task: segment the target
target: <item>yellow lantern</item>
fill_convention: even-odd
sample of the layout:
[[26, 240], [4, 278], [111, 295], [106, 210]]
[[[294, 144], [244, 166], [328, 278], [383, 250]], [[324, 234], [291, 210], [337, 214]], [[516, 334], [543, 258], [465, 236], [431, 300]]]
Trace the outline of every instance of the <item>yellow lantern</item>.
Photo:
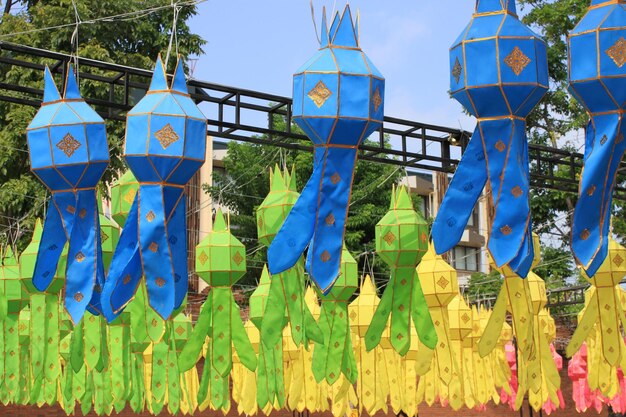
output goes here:
[[[456, 270], [435, 253], [434, 246], [430, 243], [427, 251], [417, 268], [417, 272], [435, 328], [438, 340], [435, 350], [435, 362], [440, 380], [435, 383], [442, 384], [446, 387], [451, 383], [454, 367], [459, 365], [454, 362], [450, 339], [450, 330], [447, 306], [459, 292], [458, 280]], [[447, 401], [447, 397], [440, 400]]]
[[354, 336], [354, 348], [358, 368], [357, 391], [357, 396], [359, 400], [359, 414], [365, 409], [369, 415], [373, 415], [380, 410], [387, 412], [387, 399], [389, 392], [388, 381], [384, 377], [386, 371], [383, 349], [380, 345], [369, 351], [366, 347], [364, 338], [377, 306], [380, 300], [377, 295], [372, 279], [367, 274], [362, 281], [359, 295], [349, 306], [350, 325]]
[[590, 278], [583, 274], [595, 290], [590, 293], [590, 301], [585, 309], [582, 317], [566, 351], [568, 357], [572, 356], [579, 350], [588, 334], [595, 324], [599, 325], [598, 330], [601, 334], [603, 360], [612, 367], [617, 367], [626, 348], [621, 333], [621, 329], [626, 323], [621, 322], [624, 315], [621, 300], [621, 292], [617, 287], [626, 274], [626, 249], [610, 237], [608, 245], [608, 256], [597, 272], [594, 277]]

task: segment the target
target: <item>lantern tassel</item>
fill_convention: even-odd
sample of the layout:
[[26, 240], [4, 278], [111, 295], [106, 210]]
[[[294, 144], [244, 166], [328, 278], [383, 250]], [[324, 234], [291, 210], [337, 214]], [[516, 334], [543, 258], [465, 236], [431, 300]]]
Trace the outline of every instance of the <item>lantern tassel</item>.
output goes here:
[[307, 257], [306, 267], [312, 279], [325, 295], [329, 292], [338, 276], [341, 260], [341, 253], [357, 154], [357, 147], [335, 146], [321, 146], [316, 148], [315, 158], [316, 162], [313, 173], [303, 191], [268, 250], [268, 261], [271, 275], [280, 273], [294, 266], [308, 245], [309, 249]]
[[453, 248], [460, 240], [468, 220], [487, 180], [489, 180], [494, 211], [488, 248], [498, 268], [508, 264], [513, 271], [522, 277], [526, 277], [531, 267], [533, 257], [529, 197], [529, 179], [526, 167], [528, 162], [528, 152], [524, 120], [508, 116], [491, 120], [479, 119], [477, 127], [457, 169], [457, 174], [452, 181], [433, 226], [433, 236], [437, 253], [441, 254]]
[[185, 210], [186, 206], [182, 187], [141, 184], [131, 208], [110, 266], [108, 277], [102, 293], [104, 314], [108, 321], [114, 320], [131, 300], [135, 293], [143, 273], [145, 275], [149, 304], [163, 319], [167, 319], [175, 309], [181, 305], [186, 293], [187, 285], [186, 263], [187, 245], [186, 239], [177, 237], [176, 234], [186, 230]]
[[621, 113], [593, 116], [587, 129], [584, 170], [582, 171], [578, 202], [574, 211], [572, 227], [571, 244], [574, 255], [578, 263], [584, 267], [588, 276], [594, 276], [608, 255], [608, 248], [612, 199], [618, 169], [626, 148], [626, 141], [624, 141], [624, 130]]

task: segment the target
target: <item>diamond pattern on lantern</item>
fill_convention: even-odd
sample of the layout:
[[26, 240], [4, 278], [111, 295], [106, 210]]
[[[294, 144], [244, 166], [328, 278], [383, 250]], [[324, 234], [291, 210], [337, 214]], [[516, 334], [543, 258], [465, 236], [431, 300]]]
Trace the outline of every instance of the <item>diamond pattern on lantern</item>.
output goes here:
[[205, 252], [201, 252], [201, 253], [198, 259], [201, 264], [201, 265], [205, 265], [208, 260], [208, 256]]
[[373, 100], [375, 111], [378, 111], [383, 101], [381, 96], [379, 87], [377, 87], [374, 93], [372, 101]]
[[240, 265], [241, 263], [244, 259], [240, 253], [238, 252], [237, 251], [233, 257], [233, 261], [234, 261], [236, 265]]
[[586, 229], [582, 231], [580, 235], [581, 240], [586, 240], [590, 237], [590, 233], [589, 230]]
[[448, 280], [443, 276], [441, 276], [437, 283], [441, 288], [441, 289], [445, 289], [448, 285], [449, 284], [449, 280]]
[[455, 79], [456, 83], [459, 83], [463, 68], [462, 67], [458, 58], [458, 56], [455, 61], [455, 63], [452, 70], [452, 74]]
[[67, 133], [56, 145], [58, 149], [60, 149], [68, 158], [72, 156], [75, 152], [75, 151], [79, 149], [82, 144], [74, 138], [70, 133]]
[[132, 204], [134, 200], [136, 194], [136, 190], [132, 189], [125, 194], [123, 198], [127, 203]]
[[341, 177], [340, 176], [338, 173], [336, 173], [331, 177], [331, 181], [333, 185], [335, 185], [341, 181]]
[[620, 68], [626, 64], [626, 41], [623, 36], [612, 46], [606, 50], [606, 54], [614, 61], [616, 65]]
[[506, 147], [505, 143], [501, 140], [499, 140], [495, 145], [496, 149], [500, 152], [503, 152], [506, 148]]
[[182, 336], [185, 332], [185, 328], [184, 330], [183, 326], [179, 325], [176, 329], [175, 332], [180, 336]]
[[330, 253], [326, 250], [321, 254], [321, 258], [322, 262], [328, 262], [331, 258], [331, 257]]
[[524, 69], [531, 63], [531, 59], [524, 54], [519, 47], [516, 46], [510, 54], [506, 57], [504, 61], [513, 71], [518, 77]]
[[500, 229], [501, 233], [506, 236], [511, 234], [512, 232], [512, 230], [510, 226], [506, 225]]
[[101, 241], [103, 243], [110, 238], [109, 237], [102, 229], [100, 233]]
[[82, 252], [78, 252], [75, 256], [75, 260], [79, 263], [80, 263], [85, 260], [85, 256]]
[[179, 135], [175, 132], [171, 125], [168, 123], [154, 134], [155, 138], [159, 141], [164, 150], [166, 149], [172, 144], [180, 139]]
[[523, 196], [523, 191], [521, 187], [517, 186], [510, 190], [514, 197], [519, 198], [522, 194]]
[[322, 81], [319, 81], [313, 89], [308, 93], [308, 97], [315, 103], [318, 108], [321, 108], [328, 99], [333, 94], [326, 86]]
[[623, 264], [624, 260], [618, 253], [613, 259], [613, 263], [618, 267], [619, 267]]
[[146, 220], [151, 223], [156, 217], [155, 213], [151, 210], [146, 214]]
[[461, 317], [461, 321], [462, 319], [463, 323], [467, 324], [470, 320], [471, 319], [467, 313], [464, 313]]
[[155, 280], [155, 284], [160, 288], [162, 288], [165, 284], [165, 280], [163, 278], [159, 277]]
[[396, 236], [390, 230], [383, 238], [388, 245], [391, 245], [396, 240]]
[[154, 253], [156, 253], [158, 249], [158, 244], [156, 242], [152, 242], [149, 246], [149, 248], [148, 249]]

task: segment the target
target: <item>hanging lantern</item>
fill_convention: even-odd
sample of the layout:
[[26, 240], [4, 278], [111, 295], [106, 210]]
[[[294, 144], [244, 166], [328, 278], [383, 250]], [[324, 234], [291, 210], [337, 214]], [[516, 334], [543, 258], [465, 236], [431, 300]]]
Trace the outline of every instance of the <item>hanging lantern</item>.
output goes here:
[[384, 110], [384, 79], [360, 48], [358, 22], [353, 22], [350, 9], [347, 5], [341, 17], [338, 12], [329, 30], [324, 12], [321, 31], [322, 35], [320, 48], [315, 57], [307, 62], [294, 76], [294, 93], [293, 114], [294, 120], [306, 133], [315, 145], [314, 166], [312, 175], [298, 200], [270, 247], [268, 252], [269, 270], [272, 275], [285, 271], [295, 265], [308, 245], [307, 268], [312, 279], [324, 293], [328, 293], [339, 274], [346, 221], [357, 156], [358, 145], [382, 125]]
[[382, 346], [378, 346], [368, 352], [365, 343], [365, 336], [368, 328], [380, 299], [377, 294], [372, 278], [368, 275], [362, 279], [359, 295], [349, 306], [350, 325], [353, 332], [356, 336], [355, 350], [358, 369], [357, 390], [357, 395], [359, 399], [359, 412], [366, 411], [369, 415], [373, 415], [380, 410], [387, 412], [387, 399], [389, 395], [389, 387], [388, 382], [384, 376], [387, 374], [385, 364], [384, 352]]
[[457, 365], [455, 361], [449, 337], [450, 333], [447, 307], [450, 302], [459, 292], [458, 280], [456, 270], [435, 253], [433, 245], [429, 243], [428, 250], [417, 267], [417, 274], [436, 330], [438, 342], [436, 346], [436, 364], [440, 381], [435, 381], [448, 387], [451, 383], [453, 370]]
[[41, 291], [46, 291], [53, 280], [65, 244], [69, 242], [67, 269], [65, 283], [65, 305], [74, 323], [78, 322], [87, 308], [97, 313], [99, 309], [99, 294], [94, 292], [94, 286], [104, 284], [104, 273], [100, 251], [99, 222], [95, 188], [108, 165], [109, 159], [104, 120], [81, 98], [72, 66], [68, 68], [63, 97], [61, 97], [47, 68], [44, 74], [44, 97], [42, 106], [27, 128], [27, 138], [32, 171], [48, 188], [53, 195], [46, 218], [32, 280], [35, 287]]
[[[324, 341], [320, 331], [303, 299], [305, 285], [304, 260], [301, 258], [290, 268], [283, 272], [273, 275], [268, 290], [267, 308], [258, 316], [263, 320], [257, 326], [261, 331], [262, 341], [267, 349], [271, 349], [281, 342], [283, 334], [282, 330], [289, 321], [290, 331], [296, 345], [308, 345], [310, 338], [319, 342]], [[260, 242], [268, 247], [281, 227], [297, 199], [295, 168], [290, 174], [286, 169], [283, 175], [278, 167], [270, 171], [270, 191], [257, 210], [257, 230]]]
[[475, 12], [470, 23], [452, 47], [450, 52], [451, 72], [451, 94], [467, 111], [478, 119], [478, 125], [466, 149], [437, 215], [432, 233], [437, 253], [444, 253], [453, 248], [460, 240], [475, 204], [488, 180], [495, 214], [492, 218], [488, 248], [497, 266], [509, 265], [519, 276], [526, 277], [533, 258], [531, 231], [532, 223], [530, 214], [528, 153], [526, 135], [526, 118], [548, 90], [548, 73], [546, 43], [519, 21], [516, 14], [515, 0], [477, 0]]
[[610, 237], [608, 245], [608, 255], [601, 266], [592, 278], [582, 274], [591, 284], [589, 295], [590, 299], [566, 350], [567, 357], [572, 357], [580, 348], [596, 323], [602, 342], [602, 361], [613, 367], [617, 367], [626, 348], [620, 330], [626, 323], [621, 322], [624, 315], [621, 302], [621, 292], [618, 286], [626, 273], [626, 249]]
[[591, 118], [586, 133], [585, 161], [580, 180], [579, 197], [573, 216], [571, 242], [575, 259], [586, 271], [589, 276], [593, 276], [607, 258], [612, 208], [612, 198], [616, 174], [626, 147], [624, 139], [623, 115], [625, 102], [626, 62], [626, 25], [625, 6], [622, 1], [592, 0], [587, 13], [569, 35], [569, 74], [570, 92], [583, 106]]
[[357, 375], [356, 362], [352, 346], [348, 308], [348, 302], [358, 285], [358, 265], [348, 250], [344, 247], [341, 257], [340, 273], [337, 280], [329, 292], [321, 297], [322, 303], [321, 314], [319, 320], [319, 325], [324, 337], [324, 343], [315, 343], [315, 348], [313, 354], [313, 373], [318, 384], [324, 380], [330, 385], [334, 385], [342, 374], [353, 385], [356, 381]]
[[249, 370], [256, 369], [256, 358], [240, 317], [240, 310], [231, 292], [231, 287], [246, 273], [246, 255], [244, 245], [231, 234], [221, 210], [217, 210], [213, 230], [196, 246], [196, 273], [208, 283], [211, 288], [206, 301], [202, 307], [197, 323], [189, 340], [183, 349], [179, 365], [183, 372], [194, 366], [207, 336], [212, 339], [205, 366], [211, 366], [211, 373], [225, 379], [229, 376], [232, 366], [232, 351], [234, 346], [240, 360]]
[[119, 249], [114, 255], [103, 291], [103, 312], [109, 321], [113, 320], [131, 300], [142, 276], [145, 276], [149, 305], [164, 319], [169, 318], [174, 310], [180, 307], [186, 295], [188, 286], [185, 185], [205, 161], [206, 135], [206, 119], [188, 94], [182, 61], [178, 61], [171, 85], [168, 84], [164, 66], [159, 56], [148, 94], [128, 113], [124, 156], [131, 170], [139, 182], [139, 188], [120, 237]]
[[139, 184], [136, 179], [131, 170], [127, 170], [120, 178], [111, 185], [110, 193], [111, 197], [111, 210], [112, 216], [116, 223], [121, 227], [123, 227], [129, 214], [137, 192], [139, 188]]
[[391, 268], [392, 274], [367, 332], [365, 343], [370, 350], [379, 344], [390, 315], [391, 343], [395, 350], [403, 356], [408, 352], [411, 342], [410, 326], [412, 322], [422, 343], [430, 349], [434, 349], [437, 342], [437, 336], [415, 268], [428, 248], [428, 225], [421, 215], [415, 211], [410, 197], [405, 187], [400, 187], [392, 192], [390, 210], [376, 226], [376, 252]]

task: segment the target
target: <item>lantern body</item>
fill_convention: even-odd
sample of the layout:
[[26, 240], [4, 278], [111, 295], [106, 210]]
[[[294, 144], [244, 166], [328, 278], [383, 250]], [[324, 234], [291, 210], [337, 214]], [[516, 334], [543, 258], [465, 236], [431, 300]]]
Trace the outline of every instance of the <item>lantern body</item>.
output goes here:
[[392, 193], [392, 198], [390, 209], [382, 219], [377, 223], [375, 231], [376, 235], [376, 252], [389, 266], [399, 268], [414, 268], [420, 261], [428, 249], [428, 224], [421, 215], [414, 210], [412, 202], [405, 187], [400, 187]]
[[236, 237], [231, 234], [220, 209], [217, 211], [212, 233], [208, 234], [196, 247], [196, 273], [211, 286], [218, 287], [229, 287], [236, 283], [246, 272], [246, 266], [245, 247]]
[[46, 68], [45, 78], [44, 101], [41, 108], [27, 128], [27, 140], [32, 171], [48, 188], [51, 192], [66, 191], [81, 188], [92, 188], [98, 183], [109, 162], [109, 157], [104, 120], [90, 107], [86, 104], [80, 95], [72, 68], [67, 75], [64, 95], [62, 100], [55, 86], [50, 73]]
[[328, 293], [338, 276], [340, 267], [343, 241], [358, 147], [366, 138], [382, 125], [384, 110], [384, 78], [359, 47], [358, 22], [353, 22], [350, 9], [347, 5], [342, 15], [337, 14], [329, 28], [324, 11], [321, 30], [322, 34], [320, 50], [295, 73], [293, 81], [293, 119], [316, 146], [313, 172], [299, 199], [269, 249], [268, 258], [270, 273], [277, 274], [292, 267], [308, 247], [307, 268], [311, 277], [323, 293]]
[[473, 209], [487, 182], [494, 191], [491, 196], [495, 212], [492, 222], [488, 247], [498, 267], [508, 265], [523, 278], [530, 270], [533, 258], [532, 225], [530, 214], [528, 153], [525, 129], [527, 116], [549, 89], [546, 43], [518, 20], [514, 0], [477, 0], [475, 13], [470, 23], [455, 42], [450, 51], [451, 75], [450, 79], [451, 95], [478, 119], [478, 125], [468, 145], [433, 225], [433, 238], [437, 253], [441, 254], [453, 248], [461, 238]]
[[18, 314], [22, 309], [28, 305], [29, 301], [29, 295], [25, 288], [21, 285], [20, 266], [11, 248], [7, 247], [3, 257], [3, 263], [1, 268], [2, 274], [2, 289], [7, 301], [7, 312], [10, 314]]
[[622, 1], [605, 1], [593, 0], [586, 14], [569, 35], [569, 74], [570, 92], [583, 106], [591, 118], [586, 132], [584, 169], [580, 177], [579, 198], [573, 216], [571, 240], [573, 253], [578, 264], [584, 268], [589, 276], [593, 276], [607, 257], [614, 181], [623, 154], [626, 150], [626, 143], [623, 139], [626, 132], [622, 119], [626, 104], [626, 4]]
[[459, 292], [458, 280], [456, 270], [446, 262], [445, 262], [441, 256], [435, 254], [432, 244], [416, 269], [429, 308], [442, 307], [446, 307], [448, 304]]
[[249, 320], [259, 329], [261, 329], [262, 320], [266, 310], [270, 289], [270, 285], [271, 283], [268, 271], [266, 266], [264, 266], [260, 280], [250, 299], [249, 306], [250, 306], [249, 315]]
[[460, 294], [457, 294], [450, 302], [448, 305], [448, 309], [450, 336], [452, 340], [461, 341], [465, 339], [472, 331], [472, 313], [470, 308]]
[[358, 265], [356, 261], [344, 245], [342, 253], [342, 259], [340, 267], [340, 273], [333, 287], [326, 295], [320, 294], [323, 301], [341, 301], [345, 302], [349, 300], [352, 295], [356, 290], [358, 286]]
[[377, 306], [380, 300], [378, 296], [373, 282], [371, 277], [367, 275], [362, 282], [359, 295], [349, 306], [349, 310], [350, 324], [352, 329], [360, 338], [364, 338]]
[[258, 237], [261, 244], [269, 246], [282, 225], [297, 200], [299, 195], [296, 190], [296, 183], [295, 168], [290, 174], [287, 170], [282, 174], [277, 165], [274, 170], [270, 172], [270, 191], [256, 212]]

